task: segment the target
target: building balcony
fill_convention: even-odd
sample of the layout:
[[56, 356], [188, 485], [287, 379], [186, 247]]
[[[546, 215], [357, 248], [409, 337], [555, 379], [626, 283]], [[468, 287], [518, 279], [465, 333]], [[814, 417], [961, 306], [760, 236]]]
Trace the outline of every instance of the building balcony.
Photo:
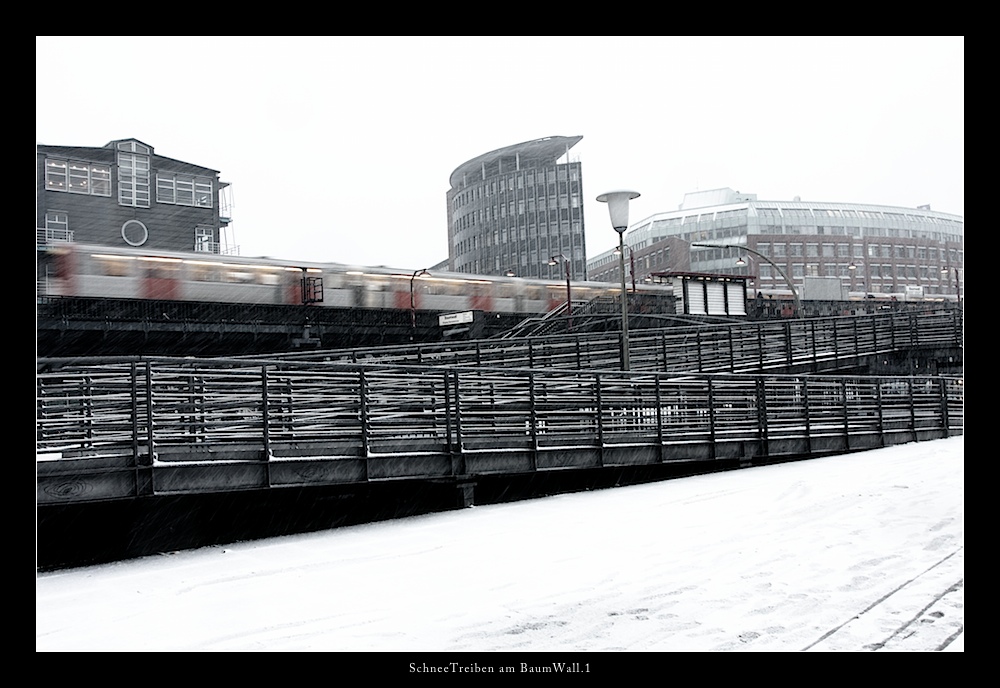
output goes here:
[[239, 255], [240, 251], [239, 246], [233, 246], [225, 245], [219, 242], [196, 240], [194, 247], [195, 253], [207, 253], [221, 255]]
[[72, 231], [67, 229], [45, 228], [36, 228], [36, 241], [37, 247], [42, 248], [55, 244], [72, 242], [74, 239]]

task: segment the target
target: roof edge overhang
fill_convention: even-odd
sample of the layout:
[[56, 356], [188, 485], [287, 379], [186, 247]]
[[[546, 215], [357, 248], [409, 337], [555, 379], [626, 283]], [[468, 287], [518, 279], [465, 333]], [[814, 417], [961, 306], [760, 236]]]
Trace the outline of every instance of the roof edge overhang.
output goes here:
[[515, 155], [535, 159], [549, 159], [554, 161], [563, 155], [581, 140], [584, 136], [553, 136], [520, 143], [485, 153], [464, 163], [454, 170], [450, 177], [451, 188], [455, 189], [463, 176], [469, 172], [481, 169], [482, 165], [490, 163], [501, 158]]

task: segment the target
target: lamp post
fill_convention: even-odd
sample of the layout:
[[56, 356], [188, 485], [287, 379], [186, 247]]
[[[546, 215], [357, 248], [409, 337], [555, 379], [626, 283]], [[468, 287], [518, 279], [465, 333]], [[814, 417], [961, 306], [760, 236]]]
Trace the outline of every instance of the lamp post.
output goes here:
[[411, 323], [411, 334], [410, 338], [413, 342], [416, 327], [415, 308], [415, 302], [414, 285], [415, 279], [419, 276], [428, 276], [431, 274], [425, 269], [421, 269], [413, 272], [410, 282], [410, 301]]
[[947, 266], [941, 269], [941, 274], [945, 275], [950, 273], [953, 269], [954, 270], [956, 293], [956, 302], [961, 303], [959, 275], [958, 267], [954, 266], [949, 267]]
[[[744, 246], [734, 245], [720, 245], [697, 243], [692, 243], [691, 246], [707, 247], [711, 248], [736, 249], [750, 253], [755, 255], [762, 259], [774, 268], [790, 288], [793, 299], [796, 316], [802, 318], [802, 312], [800, 300], [795, 286], [780, 267], [765, 255], [755, 250]], [[737, 265], [745, 265], [746, 263], [742, 258], [738, 258]]]
[[623, 237], [628, 225], [628, 213], [629, 201], [640, 196], [639, 192], [623, 190], [605, 193], [597, 197], [597, 201], [607, 203], [613, 228], [619, 235], [619, 261], [622, 295], [622, 305], [621, 362], [623, 371], [629, 371], [630, 365], [629, 356], [627, 294], [625, 280], [624, 253], [624, 242]]
[[573, 328], [573, 315], [571, 295], [571, 262], [565, 255], [560, 253], [558, 256], [551, 256], [548, 261], [548, 265], [553, 266], [558, 264], [557, 257], [563, 260], [565, 271], [566, 284], [568, 321], [568, 328], [571, 332]]
[[[630, 273], [632, 288], [632, 292], [636, 293], [635, 264], [634, 250], [629, 246], [625, 244], [624, 249], [627, 249], [629, 255]], [[622, 247], [616, 247], [613, 252], [617, 255], [621, 253]], [[647, 281], [651, 281], [651, 280], [647, 275]]]

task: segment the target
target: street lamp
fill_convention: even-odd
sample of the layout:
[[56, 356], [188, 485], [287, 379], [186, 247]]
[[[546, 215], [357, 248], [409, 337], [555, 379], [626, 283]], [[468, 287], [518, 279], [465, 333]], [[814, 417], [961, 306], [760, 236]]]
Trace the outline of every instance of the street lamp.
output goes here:
[[569, 318], [568, 323], [568, 329], [572, 332], [573, 326], [572, 314], [573, 316], [571, 294], [571, 262], [565, 255], [560, 253], [558, 256], [550, 256], [548, 263], [549, 266], [554, 266], [558, 264], [557, 258], [561, 258], [564, 262], [566, 282], [567, 302], [567, 310]]
[[[800, 300], [795, 286], [780, 267], [765, 255], [755, 250], [744, 246], [736, 245], [718, 245], [699, 243], [692, 243], [691, 246], [728, 249], [731, 248], [746, 251], [757, 256], [762, 259], [773, 267], [783, 279], [790, 289], [792, 294], [795, 309], [797, 317], [802, 318], [802, 313]], [[743, 266], [747, 264], [745, 260], [741, 256], [736, 263], [737, 266]]]
[[624, 244], [623, 237], [628, 225], [628, 213], [629, 201], [640, 196], [639, 192], [623, 190], [605, 193], [597, 197], [597, 201], [607, 203], [613, 228], [619, 235], [619, 256], [622, 297], [622, 321], [621, 362], [623, 371], [629, 371], [630, 364], [629, 357], [627, 294], [625, 280], [624, 253]]
[[421, 269], [413, 272], [410, 282], [410, 301], [411, 323], [411, 342], [414, 338], [416, 325], [415, 310], [415, 305], [414, 282], [417, 277], [424, 276], [428, 276], [431, 274], [425, 269]]
[[959, 272], [957, 266], [953, 266], [949, 267], [947, 266], [942, 268], [941, 269], [941, 274], [946, 275], [953, 270], [955, 277], [956, 297], [956, 301], [960, 303], [961, 299], [960, 293]]
[[[636, 293], [635, 264], [634, 250], [629, 246], [625, 245], [624, 248], [628, 250], [630, 266], [630, 272], [632, 287], [632, 292]], [[614, 254], [618, 255], [622, 252], [622, 247], [616, 247], [613, 252]], [[647, 281], [651, 281], [648, 276], [647, 277]]]

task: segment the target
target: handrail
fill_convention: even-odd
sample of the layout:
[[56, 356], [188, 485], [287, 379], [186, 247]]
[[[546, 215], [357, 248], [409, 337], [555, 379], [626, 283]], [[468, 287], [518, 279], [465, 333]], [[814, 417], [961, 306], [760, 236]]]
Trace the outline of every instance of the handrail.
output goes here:
[[[962, 347], [963, 311], [953, 309], [926, 313], [880, 313], [858, 316], [781, 321], [761, 321], [729, 325], [678, 326], [660, 329], [635, 330], [630, 333], [631, 367], [638, 371], [733, 372], [778, 372], [791, 369], [817, 369], [825, 364], [918, 347]], [[441, 365], [482, 365], [492, 367], [542, 367], [576, 367], [582, 363], [587, 369], [610, 370], [620, 367], [618, 332], [592, 334], [558, 335], [524, 338], [316, 351], [281, 354], [282, 361], [345, 361], [389, 364], [422, 363]], [[250, 360], [274, 359], [274, 354], [243, 357]]]
[[[326, 352], [324, 359], [136, 357], [40, 360], [36, 377], [36, 455], [40, 491], [51, 502], [147, 495], [165, 489], [160, 474], [210, 462], [219, 472], [197, 473], [186, 489], [208, 489], [196, 482], [211, 474], [225, 476], [221, 489], [271, 487], [275, 461], [313, 462], [312, 468], [277, 472], [287, 480], [308, 480], [311, 484], [541, 470], [562, 467], [574, 456], [589, 467], [663, 461], [767, 458], [834, 450], [846, 451], [964, 433], [964, 379], [960, 376], [883, 376], [782, 374], [788, 363], [802, 361], [805, 373], [820, 362], [900, 347], [962, 345], [960, 316], [900, 315], [888, 318], [864, 318], [820, 328], [806, 321], [755, 324], [746, 328], [682, 328], [633, 334], [633, 372], [614, 371], [617, 352], [605, 336], [544, 337], [524, 342], [479, 342], [473, 351], [407, 346], [404, 353], [355, 361], [350, 354]], [[106, 476], [102, 491], [90, 484]], [[135, 477], [123, 484], [120, 471]]]
[[462, 446], [471, 439], [486, 439], [501, 448], [513, 448], [526, 438], [526, 428], [536, 428], [540, 444], [564, 442], [592, 446], [599, 436], [607, 444], [637, 433], [643, 442], [707, 439], [711, 410], [714, 436], [734, 434], [742, 441], [756, 441], [763, 423], [770, 441], [781, 439], [783, 433], [873, 432], [890, 417], [912, 431], [917, 424], [946, 431], [962, 427], [964, 388], [961, 377], [687, 374], [681, 375], [545, 370], [456, 369], [314, 364], [203, 364], [189, 367], [160, 361], [142, 366], [128, 364], [68, 369], [37, 375], [37, 450], [39, 457], [54, 453], [85, 456], [98, 451], [116, 450], [152, 456], [164, 446], [208, 443], [214, 446], [248, 443], [271, 446], [289, 442], [341, 440], [356, 444], [365, 455], [373, 452], [372, 442], [451, 439], [449, 443]]

